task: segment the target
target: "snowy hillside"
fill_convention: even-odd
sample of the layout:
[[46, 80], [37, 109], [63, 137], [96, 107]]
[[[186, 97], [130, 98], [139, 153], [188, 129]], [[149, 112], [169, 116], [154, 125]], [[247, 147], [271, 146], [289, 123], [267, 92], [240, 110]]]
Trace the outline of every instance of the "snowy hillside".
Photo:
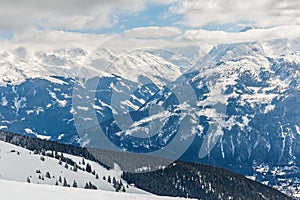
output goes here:
[[[63, 198], [75, 189], [74, 193], [78, 194], [75, 199], [80, 198], [84, 198], [93, 199], [95, 195], [106, 198], [135, 199], [169, 199], [169, 197], [185, 197], [210, 200], [221, 199], [240, 199], [244, 200], [253, 199], [261, 199], [262, 195], [268, 199], [280, 199], [289, 200], [290, 198], [276, 190], [229, 171], [211, 166], [194, 163], [182, 162], [178, 161], [156, 171], [135, 173], [125, 172], [121, 172], [115, 164], [114, 170], [108, 170], [109, 167], [102, 165], [99, 161], [95, 160], [97, 164], [81, 157], [89, 158], [93, 159], [86, 149], [72, 146], [0, 131], [0, 140], [5, 142], [0, 142], [1, 152], [1, 166], [5, 166], [0, 172], [4, 177], [0, 178], [0, 186], [5, 183], [5, 187], [0, 187], [0, 197], [14, 200], [19, 198], [18, 193], [13, 192], [17, 189], [29, 189], [24, 194], [26, 199], [31, 199], [40, 198], [40, 193], [46, 194], [50, 197]], [[109, 159], [113, 159], [119, 156], [124, 157], [125, 154], [115, 152], [112, 157], [111, 152], [101, 152]], [[52, 153], [52, 149], [61, 150], [64, 155], [55, 151]], [[24, 146], [29, 149], [33, 149], [33, 151], [29, 151], [22, 148]], [[68, 155], [67, 152], [73, 155], [82, 155], [79, 157]], [[139, 157], [140, 162], [147, 158]], [[84, 189], [74, 187], [82, 187], [85, 181]], [[131, 159], [126, 158], [127, 162], [130, 163]], [[165, 197], [159, 197], [152, 195], [154, 194]], [[69, 185], [70, 179], [74, 181]], [[19, 164], [18, 160], [24, 162]], [[135, 186], [142, 189], [142, 190], [135, 188]], [[102, 180], [99, 179], [102, 174]], [[23, 179], [25, 177], [27, 184]], [[16, 183], [15, 180], [21, 180]]]
[[[47, 152], [45, 152], [44, 156], [23, 148], [7, 143], [0, 141], [0, 179], [10, 180], [24, 182], [28, 182], [38, 184], [56, 185], [68, 187], [74, 187], [85, 188], [86, 184], [96, 186], [92, 189], [98, 189], [110, 191], [116, 191], [134, 193], [141, 193], [143, 194], [148, 193], [128, 185], [121, 177], [122, 170], [121, 172], [116, 165], [116, 170], [109, 170], [94, 162], [78, 157], [66, 154], [63, 154], [63, 158], [59, 157], [58, 159], [47, 156]], [[117, 190], [114, 180], [120, 184]], [[57, 154], [62, 155], [58, 151]]]
[[[11, 200], [37, 200], [41, 199], [46, 200], [64, 200], [68, 199], [77, 200], [99, 200], [97, 199], [114, 200], [116, 199], [121, 200], [155, 200], [180, 199], [178, 198], [164, 197], [160, 197], [155, 195], [143, 194], [134, 194], [120, 193], [101, 190], [93, 191], [83, 189], [75, 188], [77, 189], [71, 188], [66, 188], [54, 186], [44, 185], [31, 184], [19, 182], [12, 181], [0, 180], [0, 199]], [[22, 193], [19, 192], [22, 191]]]

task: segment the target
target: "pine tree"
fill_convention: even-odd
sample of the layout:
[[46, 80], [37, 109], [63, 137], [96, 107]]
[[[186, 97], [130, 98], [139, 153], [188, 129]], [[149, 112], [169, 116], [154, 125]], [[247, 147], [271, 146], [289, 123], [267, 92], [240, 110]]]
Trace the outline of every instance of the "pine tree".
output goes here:
[[77, 164], [75, 162], [73, 170], [75, 172], [77, 172], [78, 168]]
[[78, 186], [76, 181], [74, 179], [73, 183], [73, 187], [77, 188], [77, 186]]
[[97, 190], [97, 187], [90, 182], [89, 183], [89, 189]]
[[97, 173], [96, 175], [96, 179], [99, 179], [99, 175]]
[[91, 166], [88, 162], [86, 166], [86, 170], [89, 174], [90, 172], [91, 174], [92, 170]]
[[108, 176], [108, 182], [111, 183], [111, 178], [112, 177]]
[[115, 177], [113, 177], [113, 186], [115, 187], [117, 182], [116, 181]]
[[62, 183], [62, 178], [63, 177], [59, 176], [59, 182]]
[[59, 185], [57, 179], [55, 185], [58, 186]]
[[26, 182], [28, 183], [32, 183], [31, 182], [29, 177], [28, 176]]
[[63, 186], [65, 187], [69, 186], [68, 185], [66, 178], [64, 178], [64, 181]]
[[103, 180], [106, 180], [106, 178], [107, 177], [103, 176]]
[[57, 151], [55, 151], [54, 155], [55, 159], [59, 159], [59, 156]]
[[52, 179], [51, 178], [50, 173], [48, 172], [46, 172], [46, 176], [45, 174], [46, 178]]
[[83, 157], [82, 162], [82, 164], [85, 165], [85, 159]]

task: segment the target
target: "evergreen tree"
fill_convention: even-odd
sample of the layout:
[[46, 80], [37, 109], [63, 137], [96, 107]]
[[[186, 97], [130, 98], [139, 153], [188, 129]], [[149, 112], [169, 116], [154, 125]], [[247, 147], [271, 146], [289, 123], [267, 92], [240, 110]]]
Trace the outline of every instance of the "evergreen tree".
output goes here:
[[41, 161], [45, 161], [45, 159], [42, 155], [40, 158]]
[[113, 186], [115, 187], [117, 182], [116, 181], [115, 177], [113, 177]]
[[26, 182], [28, 183], [32, 183], [31, 182], [29, 177], [28, 176]]
[[46, 172], [46, 176], [45, 174], [46, 178], [49, 178], [50, 180], [51, 177], [49, 172]]
[[91, 174], [92, 170], [91, 166], [88, 162], [86, 166], [86, 170], [89, 174], [90, 172]]
[[65, 187], [69, 186], [68, 185], [66, 178], [64, 178], [64, 181], [63, 186]]
[[89, 189], [97, 190], [97, 187], [90, 182], [89, 183]]
[[74, 179], [73, 183], [73, 187], [76, 187], [74, 188], [78, 187], [77, 183]]
[[55, 151], [54, 156], [56, 159], [59, 159], [59, 156], [57, 151]]
[[76, 163], [74, 165], [73, 171], [77, 172], [78, 171], [78, 167]]

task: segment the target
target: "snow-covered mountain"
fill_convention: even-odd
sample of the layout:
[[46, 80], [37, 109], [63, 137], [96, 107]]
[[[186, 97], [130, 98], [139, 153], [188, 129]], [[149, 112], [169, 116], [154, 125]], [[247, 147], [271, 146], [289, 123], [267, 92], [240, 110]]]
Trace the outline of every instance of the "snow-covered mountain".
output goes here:
[[[180, 124], [188, 113], [196, 123], [186, 131], [182, 141], [192, 137], [191, 147], [180, 158], [220, 166], [252, 177], [259, 181], [286, 191], [295, 188], [299, 182], [298, 178], [300, 155], [298, 144], [300, 130], [299, 105], [300, 40], [297, 38], [237, 44], [225, 44], [214, 47], [201, 61], [192, 64], [189, 71], [183, 66], [184, 60], [153, 51], [125, 51], [120, 54], [103, 49], [90, 53], [80, 49], [67, 49], [48, 52], [29, 52], [24, 48], [1, 52], [0, 71], [1, 77], [0, 98], [0, 127], [4, 130], [76, 145], [94, 146], [98, 143], [90, 138], [95, 125], [101, 127], [94, 134], [102, 130], [108, 139], [120, 149], [135, 152], [152, 152], [167, 146], [174, 139]], [[185, 83], [191, 86], [193, 94], [180, 96], [180, 89]], [[87, 125], [91, 135], [78, 134], [78, 123]], [[151, 135], [151, 130], [157, 130], [157, 123], [162, 124], [160, 134]], [[74, 104], [74, 94], [79, 101]], [[208, 143], [208, 147], [200, 147], [204, 143]], [[154, 106], [161, 107], [153, 112]], [[181, 95], [188, 91], [182, 90]], [[128, 115], [132, 121], [127, 121]], [[216, 126], [216, 130], [209, 128]], [[179, 91], [176, 95], [173, 91]], [[196, 99], [192, 103], [194, 95]]]

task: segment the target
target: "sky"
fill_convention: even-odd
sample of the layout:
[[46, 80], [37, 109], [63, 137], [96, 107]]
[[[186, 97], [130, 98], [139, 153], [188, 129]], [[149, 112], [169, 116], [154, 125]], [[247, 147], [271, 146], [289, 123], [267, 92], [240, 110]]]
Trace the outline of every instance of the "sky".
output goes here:
[[300, 25], [300, 0], [254, 0], [250, 1], [238, 0], [127, 0], [53, 0], [49, 1], [33, 0], [2, 0], [0, 8], [0, 40], [13, 40], [19, 42], [30, 38], [30, 36], [44, 38], [51, 40], [51, 34], [60, 34], [65, 33], [67, 38], [81, 34], [89, 35], [111, 35], [120, 33], [137, 28], [144, 28], [146, 33], [148, 27], [175, 28], [182, 32], [190, 35], [201, 34], [207, 34], [207, 31], [212, 33], [207, 35], [217, 35], [221, 32], [225, 36], [238, 32], [246, 27], [254, 27], [257, 29], [270, 29], [278, 27], [291, 27]]

